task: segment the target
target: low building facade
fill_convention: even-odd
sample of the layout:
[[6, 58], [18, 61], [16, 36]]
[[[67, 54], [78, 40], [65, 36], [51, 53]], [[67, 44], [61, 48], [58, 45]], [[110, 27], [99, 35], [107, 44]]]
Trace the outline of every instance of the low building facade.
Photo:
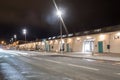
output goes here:
[[67, 37], [60, 39], [61, 38], [55, 39], [48, 39], [50, 40], [46, 39], [48, 40], [45, 39], [41, 41], [37, 42], [35, 42], [19, 45], [20, 50], [21, 49], [24, 48], [24, 49], [26, 48], [28, 50], [32, 49], [37, 50], [43, 51], [54, 52], [61, 52], [59, 51], [68, 52], [76, 52], [91, 53], [120, 53], [120, 31], [118, 30], [119, 31], [115, 31], [100, 33], [83, 35], [77, 36]]

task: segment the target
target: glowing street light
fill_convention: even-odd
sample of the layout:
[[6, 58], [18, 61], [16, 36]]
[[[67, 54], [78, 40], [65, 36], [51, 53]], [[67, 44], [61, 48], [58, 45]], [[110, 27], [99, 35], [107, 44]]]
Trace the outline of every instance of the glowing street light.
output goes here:
[[68, 31], [66, 26], [62, 17], [63, 13], [58, 7], [55, 0], [52, 0], [57, 12], [56, 13], [59, 18], [60, 25], [60, 29], [61, 41], [60, 52], [62, 53], [61, 49], [62, 51], [63, 49], [62, 36], [62, 26], [63, 26], [68, 36]]
[[58, 7], [55, 0], [52, 0], [57, 12], [57, 14], [61, 21], [61, 23], [63, 26], [65, 30], [67, 35], [68, 35], [68, 30], [66, 26], [62, 17], [63, 13], [62, 11], [64, 11], [59, 9], [61, 8], [58, 8]]
[[12, 43], [13, 42], [13, 38], [11, 38]]
[[23, 29], [23, 34], [26, 35], [27, 31], [26, 29]]
[[62, 11], [58, 10], [57, 12], [57, 16], [60, 17], [62, 16]]
[[17, 35], [15, 33], [14, 36], [15, 42], [17, 38]]
[[26, 37], [27, 31], [28, 30], [24, 29], [22, 31], [25, 36], [25, 44], [26, 42]]

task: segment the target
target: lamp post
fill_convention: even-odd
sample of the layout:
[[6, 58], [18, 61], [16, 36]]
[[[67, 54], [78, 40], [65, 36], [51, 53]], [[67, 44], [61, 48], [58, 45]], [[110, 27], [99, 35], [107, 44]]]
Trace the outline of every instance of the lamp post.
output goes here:
[[15, 33], [14, 36], [15, 41], [16, 43], [17, 36]]
[[25, 29], [23, 29], [23, 33], [25, 36], [25, 45], [26, 43], [26, 38], [27, 30]]
[[[52, 0], [55, 7], [57, 11], [57, 14], [60, 20], [60, 29], [61, 41], [61, 46], [62, 50], [63, 48], [62, 42], [63, 44], [62, 37], [62, 26], [63, 26], [65, 30], [67, 35], [68, 35], [68, 31], [63, 19], [62, 16], [63, 13], [62, 12], [58, 7], [55, 0]], [[62, 54], [62, 51], [61, 52]]]
[[59, 17], [60, 29], [60, 53], [62, 53], [63, 49], [62, 36], [62, 21], [61, 23], [62, 12], [59, 10], [57, 10], [57, 16]]
[[12, 45], [13, 41], [13, 38], [10, 38], [10, 42]]

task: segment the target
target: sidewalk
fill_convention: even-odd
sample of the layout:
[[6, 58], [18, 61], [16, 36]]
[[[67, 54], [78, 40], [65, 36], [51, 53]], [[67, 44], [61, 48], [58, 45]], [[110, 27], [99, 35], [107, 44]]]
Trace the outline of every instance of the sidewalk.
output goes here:
[[28, 53], [26, 55], [36, 56], [43, 55], [54, 55], [63, 56], [77, 58], [82, 58], [93, 59], [100, 60], [113, 61], [119, 61], [120, 63], [120, 54], [114, 53], [97, 53], [93, 55], [89, 53], [73, 52], [65, 53], [63, 53], [63, 54], [51, 52], [43, 52], [29, 51], [19, 51], [22, 52]]
[[76, 54], [72, 53], [73, 54], [65, 54], [65, 56], [71, 57], [82, 58], [93, 59], [100, 60], [113, 61], [120, 61], [120, 54], [114, 54], [112, 53], [108, 54], [110, 53], [106, 54], [107, 53], [102, 54], [98, 53], [93, 55], [91, 54], [78, 54], [80, 53]]

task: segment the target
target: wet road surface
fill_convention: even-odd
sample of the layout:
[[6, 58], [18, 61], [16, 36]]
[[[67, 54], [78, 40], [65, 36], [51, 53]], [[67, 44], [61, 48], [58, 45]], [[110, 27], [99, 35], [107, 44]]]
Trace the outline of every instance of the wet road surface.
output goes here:
[[36, 56], [25, 56], [18, 54], [20, 53], [16, 51], [12, 51], [0, 50], [0, 72], [3, 74], [4, 78], [0, 79], [1, 80], [120, 80], [120, 62], [101, 61], [99, 60], [86, 59], [80, 58], [82, 59], [76, 58], [67, 57], [59, 56], [42, 55]]

